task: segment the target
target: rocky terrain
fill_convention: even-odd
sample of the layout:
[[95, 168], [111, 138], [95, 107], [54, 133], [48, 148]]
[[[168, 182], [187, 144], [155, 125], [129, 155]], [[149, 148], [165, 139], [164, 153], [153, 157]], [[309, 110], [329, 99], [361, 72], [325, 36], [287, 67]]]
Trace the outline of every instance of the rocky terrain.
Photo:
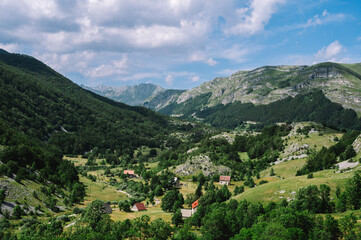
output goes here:
[[[259, 68], [249, 71], [240, 71], [235, 73], [228, 77], [220, 77], [187, 91], [180, 95], [176, 102], [178, 104], [184, 103], [197, 96], [207, 93], [212, 93], [206, 106], [214, 106], [219, 104], [223, 105], [237, 101], [245, 102], [250, 102], [254, 104], [267, 104], [291, 96], [293, 97], [300, 93], [303, 93], [313, 89], [322, 89], [327, 97], [332, 101], [336, 102], [347, 108], [351, 108], [360, 113], [361, 111], [361, 92], [356, 90], [360, 87], [361, 78], [358, 72], [354, 71], [359, 69], [351, 64], [323, 63], [311, 66], [268, 66]], [[359, 64], [353, 64], [358, 66]]]
[[200, 155], [198, 156], [194, 156], [185, 163], [177, 166], [178, 167], [174, 170], [176, 174], [182, 176], [195, 175], [200, 173], [201, 172], [206, 176], [212, 175], [215, 174], [223, 174], [230, 173], [231, 169], [228, 167], [220, 165], [216, 165], [210, 161], [210, 160], [209, 156], [205, 155]]

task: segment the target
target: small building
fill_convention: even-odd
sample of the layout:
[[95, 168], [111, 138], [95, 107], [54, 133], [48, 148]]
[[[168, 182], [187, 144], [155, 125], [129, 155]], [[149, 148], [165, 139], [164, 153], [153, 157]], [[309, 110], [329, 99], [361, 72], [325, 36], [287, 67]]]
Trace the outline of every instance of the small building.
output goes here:
[[196, 213], [197, 209], [199, 202], [198, 204], [198, 199], [193, 203], [192, 204], [192, 214]]
[[231, 181], [231, 176], [220, 176], [219, 184], [222, 185], [230, 185]]
[[192, 210], [190, 209], [181, 209], [182, 218], [188, 218], [192, 216]]
[[198, 202], [198, 200], [197, 200], [193, 203], [192, 204], [192, 209], [181, 209], [182, 217], [182, 218], [186, 218], [190, 217], [197, 212]]
[[124, 172], [124, 175], [126, 175], [131, 178], [133, 177], [137, 177], [136, 176], [134, 172], [134, 170], [124, 170], [123, 174]]
[[107, 202], [106, 201], [103, 205], [103, 209], [104, 208], [106, 213], [109, 214], [110, 214], [112, 213], [112, 209], [109, 203]]
[[131, 209], [133, 211], [145, 211], [146, 209], [145, 205], [142, 203], [135, 203]]

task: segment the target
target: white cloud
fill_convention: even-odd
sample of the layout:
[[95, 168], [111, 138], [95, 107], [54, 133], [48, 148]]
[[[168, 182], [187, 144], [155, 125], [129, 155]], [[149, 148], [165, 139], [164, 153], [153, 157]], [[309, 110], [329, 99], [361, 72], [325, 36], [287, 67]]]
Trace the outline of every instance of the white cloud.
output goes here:
[[307, 23], [295, 25], [294, 28], [300, 28], [315, 27], [319, 25], [323, 25], [332, 22], [339, 22], [344, 20], [345, 18], [346, 20], [346, 15], [344, 14], [332, 14], [330, 13], [326, 10], [324, 10], [321, 15], [315, 15], [311, 18], [307, 20]]
[[200, 77], [198, 76], [194, 76], [191, 78], [192, 82], [198, 82], [200, 79]]
[[345, 50], [344, 46], [339, 43], [340, 42], [336, 40], [326, 47], [324, 47], [318, 51], [315, 55], [316, 59], [322, 61], [337, 61], [337, 57], [339, 57], [341, 53]]
[[76, 51], [78, 52], [61, 54], [57, 53], [34, 53], [34, 56], [46, 63], [51, 67], [58, 71], [63, 72], [79, 72], [85, 74], [87, 70], [90, 66], [92, 61], [99, 55], [92, 51]]
[[232, 21], [232, 26], [225, 30], [225, 33], [229, 35], [252, 35], [257, 33], [263, 30], [265, 25], [267, 24], [271, 17], [276, 11], [278, 5], [285, 3], [285, 0], [251, 0], [251, 6], [247, 8], [241, 8], [237, 9], [236, 16], [236, 23]]
[[[323, 47], [314, 54], [306, 55], [298, 55], [300, 54], [286, 56], [283, 61], [290, 63], [288, 64], [301, 65], [309, 65], [318, 63], [323, 62], [337, 62], [339, 63], [350, 62], [351, 58], [350, 57], [345, 55], [346, 51], [346, 48], [337, 40], [326, 46]], [[279, 64], [284, 64], [284, 62], [280, 62]]]
[[171, 86], [172, 85], [174, 80], [174, 76], [170, 74], [168, 74], [164, 80], [168, 86]]
[[16, 52], [20, 50], [20, 46], [19, 45], [14, 43], [4, 44], [0, 43], [0, 49], [3, 49], [9, 52]]
[[127, 57], [125, 56], [124, 55], [122, 59], [118, 61], [114, 61], [110, 64], [101, 64], [100, 66], [93, 68], [88, 69], [86, 73], [85, 72], [85, 76], [93, 78], [99, 78], [117, 75], [129, 73], [127, 71]]
[[216, 62], [213, 58], [208, 58], [205, 54], [199, 51], [195, 51], [197, 52], [192, 53], [189, 58], [188, 60], [191, 62], [203, 62], [209, 65], [209, 66], [213, 66], [217, 64], [217, 60]]

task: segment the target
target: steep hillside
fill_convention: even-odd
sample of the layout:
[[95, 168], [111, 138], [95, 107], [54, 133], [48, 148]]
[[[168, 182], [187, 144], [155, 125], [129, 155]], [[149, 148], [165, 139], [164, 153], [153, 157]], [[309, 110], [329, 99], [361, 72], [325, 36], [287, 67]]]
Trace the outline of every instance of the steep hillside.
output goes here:
[[267, 66], [248, 71], [240, 71], [235, 73], [228, 77], [220, 77], [208, 82], [204, 83], [200, 86], [184, 92], [178, 97], [176, 101], [170, 102], [161, 109], [170, 114], [177, 114], [177, 105], [181, 104], [185, 104], [195, 98], [209, 94], [209, 98], [202, 107], [208, 107], [227, 104], [239, 101], [243, 103], [252, 103], [256, 105], [262, 104], [266, 104], [292, 96], [318, 89], [322, 89], [327, 98], [334, 102], [341, 104], [344, 108], [353, 108], [356, 112], [361, 113], [361, 93], [360, 89], [361, 83], [361, 64], [340, 64], [327, 62], [309, 66]]
[[116, 101], [120, 102], [134, 106], [141, 106], [145, 100], [165, 91], [162, 87], [152, 84], [138, 84], [140, 85], [130, 86], [115, 87], [105, 86], [101, 85], [96, 87], [89, 87], [81, 85], [83, 88]]
[[142, 107], [131, 107], [122, 103], [118, 103], [85, 90], [59, 74], [41, 62], [29, 56], [0, 52], [0, 100], [2, 104], [0, 111], [0, 120], [16, 131], [23, 133], [32, 138], [58, 146], [65, 153], [83, 153], [90, 150], [96, 146], [104, 151], [110, 149], [132, 154], [134, 149], [141, 145], [159, 146], [169, 129], [169, 124], [166, 118]]

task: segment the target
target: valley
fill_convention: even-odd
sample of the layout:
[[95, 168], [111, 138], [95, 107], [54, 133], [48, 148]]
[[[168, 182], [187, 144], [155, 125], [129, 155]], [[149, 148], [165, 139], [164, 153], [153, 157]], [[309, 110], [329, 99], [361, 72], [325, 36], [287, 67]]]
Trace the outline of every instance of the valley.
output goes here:
[[[361, 178], [360, 120], [357, 107], [350, 110], [345, 102], [332, 101], [327, 88], [305, 91], [305, 86], [325, 84], [331, 88], [333, 79], [342, 79], [359, 82], [358, 65], [322, 64], [316, 66], [264, 67], [250, 71], [237, 73], [226, 79], [218, 79], [200, 86], [198, 90], [178, 91], [176, 97], [168, 92], [167, 98], [170, 105], [152, 102], [147, 96], [149, 104], [166, 106], [157, 113], [144, 107], [128, 105], [114, 101], [83, 89], [33, 57], [0, 51], [0, 97], [2, 105], [0, 111], [0, 202], [1, 206], [0, 237], [5, 239], [158, 239], [263, 239], [273, 234], [274, 239], [312, 239], [323, 234], [328, 239], [356, 239], [360, 236]], [[228, 100], [230, 88], [221, 93], [214, 93], [217, 84], [230, 86], [233, 78], [238, 83], [237, 87], [250, 93], [231, 91], [245, 98]], [[355, 92], [352, 98], [357, 98], [359, 91], [353, 86]], [[304, 76], [316, 83], [305, 82]], [[303, 89], [295, 93], [295, 85]], [[247, 103], [246, 96], [255, 101]], [[169, 90], [161, 90], [159, 95]], [[207, 92], [199, 89], [212, 89]]]

